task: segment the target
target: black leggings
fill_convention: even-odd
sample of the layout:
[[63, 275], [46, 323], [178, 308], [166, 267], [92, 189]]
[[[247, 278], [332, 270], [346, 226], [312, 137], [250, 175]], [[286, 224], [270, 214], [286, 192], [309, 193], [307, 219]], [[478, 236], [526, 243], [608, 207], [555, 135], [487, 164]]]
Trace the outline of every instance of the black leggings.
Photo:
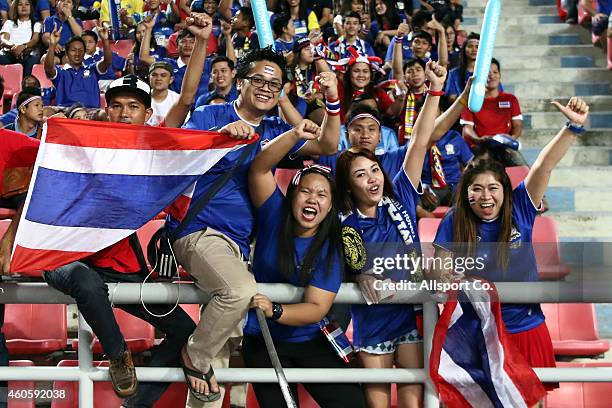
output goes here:
[[[283, 368], [348, 368], [348, 365], [341, 361], [326, 338], [322, 336], [310, 341], [296, 343], [275, 341], [275, 346]], [[365, 408], [364, 398], [360, 385], [355, 383], [304, 383], [303, 385], [317, 403], [323, 408]], [[247, 367], [254, 368], [265, 368], [272, 367], [263, 338], [245, 335], [243, 339], [243, 356]], [[286, 406], [281, 390], [277, 383], [254, 383], [253, 387], [258, 401], [261, 408], [274, 408]], [[290, 387], [294, 398], [297, 399], [297, 384], [291, 383]]]

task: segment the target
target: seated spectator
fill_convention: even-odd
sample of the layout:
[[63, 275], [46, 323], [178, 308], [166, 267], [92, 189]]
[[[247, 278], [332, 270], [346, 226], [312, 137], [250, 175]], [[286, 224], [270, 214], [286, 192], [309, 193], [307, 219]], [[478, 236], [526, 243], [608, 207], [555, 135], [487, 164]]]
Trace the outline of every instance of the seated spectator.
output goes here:
[[447, 47], [448, 61], [448, 65], [447, 69], [451, 70], [459, 66], [459, 61], [461, 53], [461, 48], [458, 44], [456, 31], [453, 26], [449, 25], [445, 25], [446, 41]]
[[[591, 20], [592, 24], [592, 31], [595, 36], [605, 36], [607, 29], [608, 31], [608, 37], [612, 35], [610, 31], [609, 23], [612, 12], [612, 0], [597, 0], [595, 5], [593, 0], [581, 0], [584, 10], [588, 12], [592, 16]], [[600, 42], [604, 50], [606, 49], [607, 42], [605, 38]]]
[[402, 21], [400, 19], [396, 11], [394, 2], [387, 0], [376, 0], [371, 3], [370, 15], [374, 16], [374, 20], [371, 22], [369, 37], [374, 38], [373, 45], [378, 54], [382, 55], [386, 53], [387, 48], [389, 48], [391, 44], [391, 40], [396, 33], [397, 28]]
[[[49, 88], [41, 89], [41, 85], [39, 80], [32, 75], [28, 75], [23, 77], [21, 84], [21, 89], [30, 88], [34, 88], [39, 89], [42, 95], [43, 105], [48, 105], [51, 103], [51, 99], [53, 95], [54, 88]], [[10, 110], [2, 115], [0, 115], [0, 126], [4, 127], [9, 124], [14, 122], [17, 116], [17, 107], [15, 106]], [[2, 79], [0, 76], [0, 82]]]
[[[306, 4], [306, 7], [314, 12], [318, 19], [318, 23], [321, 29], [324, 30], [333, 32], [333, 29], [331, 25], [333, 18], [333, 8], [334, 10], [333, 0], [304, 0]], [[327, 39], [327, 36], [323, 37]]]
[[151, 86], [152, 91], [151, 95], [152, 99], [151, 107], [153, 111], [152, 115], [146, 123], [151, 126], [157, 126], [163, 121], [171, 107], [179, 99], [179, 94], [169, 89], [173, 79], [173, 67], [166, 62], [161, 61], [153, 63], [150, 67], [149, 81]]
[[[134, 18], [134, 16], [143, 12], [143, 0], [120, 0], [119, 18], [121, 25], [119, 32], [122, 38], [126, 38], [129, 30], [135, 26], [137, 22]], [[107, 1], [101, 1], [100, 16], [99, 20], [103, 24], [112, 24]]]
[[470, 33], [462, 45], [460, 58], [459, 59], [459, 67], [450, 70], [445, 89], [446, 96], [453, 102], [463, 90], [468, 79], [473, 73], [480, 40], [480, 35], [476, 33]]
[[461, 0], [450, 0], [445, 8], [443, 21], [450, 26], [456, 31], [460, 29], [460, 25], [463, 21], [463, 5], [461, 4]]
[[[412, 31], [410, 31], [410, 27], [405, 23], [398, 26], [398, 34], [401, 28], [401, 35], [392, 38], [388, 49], [385, 55], [385, 62], [389, 62], [392, 60], [394, 47], [396, 42], [401, 40], [404, 61], [411, 57], [412, 53], [412, 49], [411, 44], [413, 33], [420, 32], [427, 32], [432, 38], [439, 32], [443, 32], [443, 28], [438, 27], [439, 23], [433, 18], [431, 12], [420, 10], [414, 16], [411, 21]], [[430, 58], [435, 61], [438, 61], [438, 52], [440, 49], [439, 44], [437, 49], [430, 49], [431, 54]]]
[[293, 49], [294, 63], [289, 65], [289, 84], [290, 90], [288, 94], [291, 102], [302, 116], [309, 118], [317, 123], [321, 123], [324, 113], [322, 94], [315, 89], [315, 81], [316, 70], [312, 46], [309, 38], [301, 38], [295, 42]]
[[10, 19], [5, 21], [0, 32], [0, 45], [2, 49], [0, 53], [0, 65], [20, 63], [23, 67], [24, 75], [30, 75], [32, 70], [33, 65], [37, 64], [40, 59], [38, 44], [40, 38], [41, 26], [40, 22], [35, 22], [31, 0], [13, 0], [9, 14]]
[[69, 119], [82, 120], [87, 120], [89, 119], [87, 109], [84, 105], [80, 103], [77, 103], [73, 105], [66, 111], [65, 117]]
[[272, 26], [276, 38], [275, 43], [275, 50], [282, 53], [287, 60], [288, 64], [292, 64], [294, 56], [292, 54], [294, 44], [295, 28], [292, 17], [287, 13], [280, 13], [274, 20]]
[[[476, 113], [472, 112], [466, 107], [462, 113], [460, 122], [463, 127], [463, 136], [468, 143], [473, 146], [479, 143], [484, 139], [489, 138], [498, 134], [503, 134], [518, 140], [522, 133], [522, 122], [523, 118], [518, 100], [513, 94], [498, 91], [501, 77], [500, 62], [493, 58], [491, 64], [490, 72], [486, 86], [485, 98], [481, 110]], [[515, 163], [512, 165], [526, 165], [525, 159], [515, 150]], [[467, 105], [467, 100], [461, 102]]]
[[18, 114], [16, 120], [12, 123], [5, 126], [5, 129], [12, 130], [40, 140], [43, 120], [43, 103], [40, 90], [39, 88], [24, 88], [17, 97], [17, 108]]
[[288, 13], [293, 22], [295, 30], [295, 37], [298, 38], [307, 37], [312, 31], [320, 31], [320, 27], [318, 22], [318, 18], [314, 11], [308, 9], [308, 4], [307, 0], [281, 0], [279, 11], [286, 13]]
[[[131, 52], [127, 57], [125, 71], [129, 74], [134, 74], [138, 76], [142, 79], [146, 79], [148, 75], [148, 68], [150, 64], [141, 62], [140, 57], [140, 51], [145, 32], [146, 32], [146, 26], [145, 22], [141, 22], [136, 25], [135, 42]], [[165, 48], [157, 44], [155, 37], [151, 34], [148, 38], [148, 42], [149, 54], [153, 60], [160, 60], [166, 57], [166, 52]]]
[[253, 31], [255, 24], [253, 14], [250, 7], [241, 7], [231, 20], [231, 28], [234, 33], [232, 37], [231, 41], [223, 40], [219, 48], [219, 52], [221, 55], [226, 54], [229, 58], [229, 51], [225, 49], [231, 44], [237, 60], [241, 58], [250, 50], [259, 48], [259, 42], [257, 33]]
[[223, 97], [226, 102], [231, 102], [237, 99], [238, 93], [235, 83], [235, 76], [236, 74], [234, 62], [225, 56], [216, 56], [211, 62], [211, 78], [214, 89], [198, 97], [195, 104], [195, 108], [202, 105], [211, 104], [205, 102], [210, 99], [212, 94]]
[[337, 57], [337, 59], [345, 58], [349, 58], [353, 55], [349, 51], [349, 46], [351, 46], [361, 55], [375, 56], [375, 54], [371, 44], [358, 37], [358, 35], [362, 27], [361, 18], [359, 14], [355, 12], [349, 12], [344, 15], [343, 26], [344, 34], [334, 41], [329, 44], [329, 48]]
[[360, 15], [366, 11], [365, 2], [364, 0], [350, 0], [348, 1], [343, 1], [341, 6], [340, 13], [343, 15], [349, 12], [354, 12]]
[[85, 53], [85, 43], [81, 37], [75, 36], [66, 43], [66, 51], [67, 63], [62, 66], [53, 65], [55, 48], [59, 41], [61, 33], [55, 29], [49, 36], [50, 45], [48, 56], [45, 60], [44, 67], [47, 77], [51, 79], [56, 89], [56, 104], [62, 106], [69, 106], [79, 101], [88, 107], [99, 107], [100, 93], [98, 78], [105, 73], [112, 63], [112, 56], [108, 38], [108, 28], [99, 28], [99, 35], [103, 41], [104, 57], [100, 62], [84, 65], [83, 61]]
[[[85, 51], [84, 64], [89, 65], [101, 61], [104, 57], [104, 52], [97, 47], [98, 40], [98, 36], [94, 30], [87, 30], [82, 33], [81, 37], [84, 41], [85, 45]], [[126, 63], [126, 59], [114, 52], [112, 52], [112, 63], [107, 72], [99, 77], [100, 90], [104, 91], [110, 82], [118, 77], [117, 73], [124, 71]]]
[[49, 48], [52, 34], [55, 31], [59, 33], [59, 38], [54, 47], [54, 57], [58, 59], [53, 63], [58, 64], [64, 55], [66, 43], [74, 36], [80, 36], [82, 33], [82, 23], [80, 19], [75, 18], [72, 14], [74, 5], [72, 0], [58, 0], [56, 4], [57, 9], [55, 14], [49, 17], [44, 20], [43, 29], [42, 41], [45, 47]]
[[[420, 59], [409, 59], [403, 66], [403, 70], [397, 79], [405, 84], [406, 88], [405, 103], [403, 107], [399, 118], [398, 137], [398, 142], [401, 146], [408, 141], [411, 135], [413, 127], [424, 101], [427, 88], [425, 81], [425, 62]], [[400, 59], [400, 54], [398, 51], [397, 55]]]
[[168, 38], [172, 35], [174, 31], [173, 27], [174, 25], [167, 13], [160, 8], [161, 0], [145, 0], [146, 7], [146, 11], [141, 10], [133, 15], [134, 20], [138, 23], [151, 19], [154, 21], [153, 32], [156, 42], [161, 45], [165, 45]]
[[[34, 11], [34, 16], [33, 20], [42, 24], [46, 18], [50, 16], [50, 9], [51, 7], [48, 0], [38, 0], [31, 5]], [[9, 15], [10, 7], [14, 1], [10, 2], [7, 0], [0, 0], [0, 19], [6, 22], [10, 18]]]

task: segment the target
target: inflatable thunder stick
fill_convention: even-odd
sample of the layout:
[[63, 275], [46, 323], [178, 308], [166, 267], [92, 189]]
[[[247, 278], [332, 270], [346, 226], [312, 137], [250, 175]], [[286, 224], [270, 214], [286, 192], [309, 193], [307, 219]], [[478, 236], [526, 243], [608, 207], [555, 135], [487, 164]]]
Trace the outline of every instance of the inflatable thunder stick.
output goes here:
[[474, 71], [474, 77], [469, 98], [468, 106], [471, 112], [479, 112], [483, 104], [486, 86], [490, 68], [501, 9], [501, 0], [489, 0], [486, 5], [482, 27], [480, 41]]
[[260, 47], [264, 48], [271, 45], [274, 49], [274, 39], [272, 33], [267, 7], [265, 0], [251, 0], [251, 6], [255, 22]]

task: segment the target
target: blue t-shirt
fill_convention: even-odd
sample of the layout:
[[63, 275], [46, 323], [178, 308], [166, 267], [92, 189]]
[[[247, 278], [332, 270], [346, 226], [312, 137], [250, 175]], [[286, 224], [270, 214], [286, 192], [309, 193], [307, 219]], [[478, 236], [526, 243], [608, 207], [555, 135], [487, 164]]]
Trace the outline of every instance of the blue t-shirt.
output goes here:
[[291, 52], [293, 51], [293, 47], [294, 41], [288, 42], [284, 41], [280, 39], [276, 39], [274, 43], [276, 52], [284, 53]]
[[[512, 216], [513, 225], [509, 247], [509, 261], [507, 271], [500, 268], [497, 261], [497, 244], [485, 244], [476, 249], [475, 256], [484, 258], [484, 269], [475, 271], [474, 275], [480, 276], [490, 281], [534, 282], [539, 280], [535, 255], [531, 244], [533, 227], [538, 211], [534, 205], [523, 182], [513, 190]], [[508, 332], [515, 333], [526, 331], [536, 327], [545, 321], [539, 304], [502, 304], [502, 316]], [[439, 246], [451, 250], [454, 242], [453, 229], [454, 211], [450, 210], [446, 215], [439, 226], [434, 243]], [[478, 226], [478, 235], [477, 240], [482, 243], [497, 243], [502, 222], [498, 219], [491, 222], [480, 222]]]
[[[436, 144], [441, 154], [441, 160], [446, 182], [454, 188], [459, 182], [461, 175], [461, 166], [466, 164], [472, 159], [473, 155], [467, 144], [462, 137], [460, 133], [454, 130], [449, 130]], [[432, 177], [430, 161], [430, 155], [426, 153], [425, 157], [421, 179], [422, 183], [432, 185]]]
[[[396, 132], [392, 129], [386, 126], [382, 125], [381, 128], [381, 134], [380, 141], [375, 150], [375, 154], [381, 154], [385, 152], [394, 150], [400, 147], [398, 141]], [[340, 151], [348, 150], [350, 148], [350, 144], [346, 135], [346, 128], [343, 124], [340, 131], [341, 136], [338, 149]]]
[[[181, 85], [187, 68], [187, 64], [179, 63], [179, 59], [163, 58], [161, 60], [170, 64], [173, 68], [173, 73], [174, 79], [169, 89], [177, 93], [181, 93]], [[196, 95], [200, 95], [208, 91], [208, 87], [211, 68], [211, 58], [206, 58], [203, 70]]]
[[68, 64], [61, 66], [56, 66], [56, 76], [51, 79], [56, 89], [56, 104], [62, 106], [69, 106], [79, 102], [90, 108], [99, 108], [100, 104], [100, 92], [98, 84], [98, 80], [101, 74], [98, 70], [97, 62], [87, 65], [83, 65], [76, 70]]
[[[271, 197], [259, 208], [255, 210], [256, 220], [258, 226], [257, 231], [253, 262], [253, 272], [257, 283], [289, 283], [298, 287], [313, 286], [329, 292], [338, 293], [342, 279], [342, 273], [339, 253], [335, 253], [334, 259], [328, 264], [329, 241], [325, 243], [320, 252], [319, 258], [314, 265], [311, 278], [306, 286], [301, 282], [298, 269], [315, 237], [304, 238], [294, 237], [296, 265], [295, 272], [291, 279], [287, 279], [278, 268], [278, 249], [282, 226], [283, 203], [285, 199], [278, 187]], [[305, 326], [288, 326], [268, 319], [268, 325], [273, 339], [280, 341], [297, 342], [304, 342], [321, 336], [321, 331], [317, 323], [309, 324]], [[256, 315], [255, 310], [251, 309], [248, 313], [244, 334], [256, 336], [262, 336]]]
[[[63, 47], [73, 35], [74, 36], [68, 20], [63, 21], [56, 15], [51, 15], [44, 20], [42, 33], [52, 33], [55, 27], [58, 31], [62, 27], [59, 44]], [[81, 20], [77, 18], [75, 18], [78, 25], [82, 27], [83, 26]]]
[[[116, 71], [123, 71], [127, 60], [114, 52], [112, 54], [112, 61], [111, 65], [107, 70], [105, 74], [99, 76], [99, 80], [105, 80], [109, 79], [112, 80], [117, 78]], [[97, 50], [94, 54], [84, 61], [85, 65], [93, 64], [103, 60], [104, 58], [104, 54], [103, 50]]]
[[[216, 91], [212, 90], [214, 91], [209, 91], [203, 94], [198, 97], [194, 106], [194, 109], [200, 106], [205, 106], [207, 99]], [[230, 91], [226, 97], [226, 101], [228, 102], [232, 102], [236, 100], [238, 96], [238, 94], [237, 90], [235, 86], [232, 86], [230, 90]]]
[[[403, 162], [407, 151], [408, 144], [405, 144], [396, 149], [379, 154], [375, 154], [379, 159], [386, 174], [392, 177], [402, 169]], [[335, 153], [337, 154], [326, 156], [320, 156], [317, 162], [320, 164], [331, 168], [333, 173], [335, 173], [337, 160], [340, 153]]]
[[12, 123], [16, 120], [17, 114], [17, 108], [13, 108], [4, 114], [0, 116], [0, 123], [1, 123], [3, 127], [8, 125]]
[[[206, 206], [182, 232], [178, 238], [203, 229], [209, 227], [226, 235], [237, 243], [245, 259], [249, 257], [249, 244], [254, 225], [254, 214], [248, 190], [248, 172], [251, 163], [256, 155], [266, 143], [292, 128], [278, 117], [265, 117], [258, 126], [254, 126], [260, 137], [257, 148], [249, 155], [233, 176], [215, 195]], [[200, 106], [194, 110], [189, 121], [184, 127], [189, 129], [217, 131], [226, 125], [243, 119], [237, 114], [234, 103]], [[227, 154], [209, 170], [198, 179], [191, 203], [196, 203], [201, 196], [205, 193], [216, 180], [230, 170], [241, 155], [241, 149]], [[168, 217], [167, 223], [172, 230], [178, 226], [178, 221]], [[298, 143], [291, 152], [297, 151], [304, 143]]]
[[[377, 206], [377, 218], [366, 218], [359, 214], [359, 227], [362, 231], [362, 236], [367, 249], [368, 259], [365, 270], [371, 269], [373, 260], [378, 257], [393, 257], [401, 252], [409, 253], [408, 251], [417, 250], [416, 255], [419, 256], [418, 244], [419, 240], [417, 229], [416, 207], [419, 197], [419, 193], [414, 187], [403, 170], [397, 172], [393, 180], [393, 187], [397, 200], [408, 214], [411, 225], [406, 226], [412, 241], [418, 247], [412, 248], [406, 246], [395, 224], [391, 219], [385, 207], [381, 205]], [[391, 340], [404, 335], [417, 328], [413, 305], [407, 304], [383, 304], [371, 305], [359, 304], [351, 306], [353, 329], [353, 340], [356, 347], [373, 346], [382, 342]], [[395, 281], [410, 279], [409, 271], [403, 270], [386, 271], [382, 278], [390, 278]]]
[[[460, 95], [463, 91], [467, 82], [467, 81], [472, 74], [472, 72], [467, 71], [462, 81], [460, 77], [460, 72], [459, 68], [453, 68], [448, 74], [445, 89], [445, 93], [448, 95]], [[498, 88], [500, 92], [503, 92], [503, 87], [500, 81]]]
[[[408, 37], [410, 36], [404, 36], [402, 43], [402, 53], [404, 63], [409, 59], [413, 58], [413, 53], [411, 47], [411, 41]], [[395, 37], [393, 37], [387, 50], [385, 57], [385, 61], [392, 61], [394, 47], [395, 45]], [[438, 60], [437, 49], [433, 45], [428, 54], [424, 60], [426, 62], [430, 59], [436, 61]]]

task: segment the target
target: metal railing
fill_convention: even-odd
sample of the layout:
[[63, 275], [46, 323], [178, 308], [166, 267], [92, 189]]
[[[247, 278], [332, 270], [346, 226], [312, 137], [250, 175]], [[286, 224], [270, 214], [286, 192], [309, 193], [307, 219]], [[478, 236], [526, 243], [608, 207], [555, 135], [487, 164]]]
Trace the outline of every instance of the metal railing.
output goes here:
[[[414, 304], [423, 304], [424, 352], [424, 369], [418, 369], [284, 369], [289, 382], [334, 382], [423, 383], [425, 387], [425, 407], [439, 407], [437, 396], [428, 375], [428, 366], [433, 334], [438, 315], [437, 303], [427, 290], [404, 291], [391, 299], [389, 303]], [[95, 368], [92, 363], [93, 355], [90, 347], [93, 337], [91, 329], [83, 319], [79, 316], [78, 335], [78, 367], [0, 367], [0, 380], [79, 381], [79, 408], [93, 408], [93, 381], [110, 381], [107, 368]], [[516, 303], [582, 303], [612, 303], [612, 283], [591, 282], [586, 283], [548, 282], [520, 283], [497, 283], [500, 301]], [[0, 283], [0, 303], [75, 304], [74, 299], [55, 290], [44, 283]], [[612, 382], [612, 367], [590, 367], [586, 368], [539, 368], [533, 369], [543, 382]], [[215, 369], [217, 379], [221, 382], [277, 382], [276, 377], [272, 368]], [[179, 293], [178, 283], [148, 283], [144, 285], [143, 300], [147, 303], [163, 303], [174, 304]], [[302, 301], [303, 289], [284, 284], [258, 284], [258, 290], [277, 302], [292, 303]], [[140, 302], [141, 283], [108, 283], [109, 290], [114, 304], [135, 304]], [[163, 368], [139, 367], [136, 372], [140, 381], [185, 382], [184, 376], [180, 368]], [[180, 283], [180, 304], [206, 303], [209, 297], [190, 284]], [[366, 302], [355, 284], [343, 284], [334, 302], [356, 304]]]

